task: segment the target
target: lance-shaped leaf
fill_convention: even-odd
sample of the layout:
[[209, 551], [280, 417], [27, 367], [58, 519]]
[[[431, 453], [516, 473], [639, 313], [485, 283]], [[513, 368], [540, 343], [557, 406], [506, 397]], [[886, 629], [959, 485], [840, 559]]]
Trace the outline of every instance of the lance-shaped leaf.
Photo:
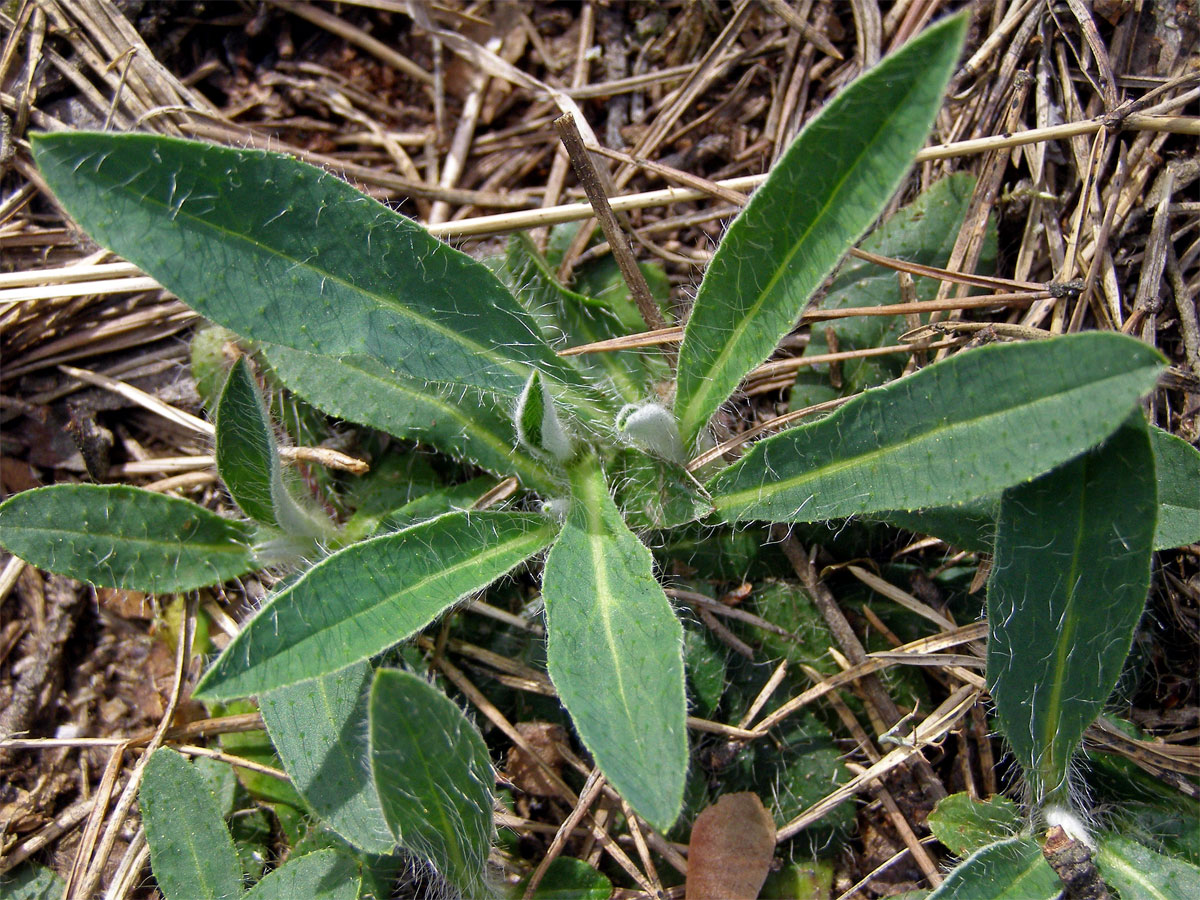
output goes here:
[[296, 900], [301, 897], [307, 900], [355, 900], [359, 895], [361, 876], [355, 860], [333, 850], [319, 850], [299, 856], [292, 856], [280, 867], [267, 874], [244, 895], [244, 900]]
[[250, 531], [244, 524], [224, 518], [190, 501], [122, 485], [62, 484], [21, 492], [0, 505], [0, 546], [37, 567], [101, 586], [159, 593], [182, 591], [223, 582], [254, 568]]
[[944, 882], [928, 896], [928, 900], [1059, 900], [1064, 886], [1057, 875], [1043, 857], [1040, 846], [1031, 836], [1019, 836], [996, 842], [976, 851], [949, 873]]
[[1036, 342], [991, 345], [955, 356], [855, 398], [821, 421], [763, 440], [739, 462], [716, 475], [708, 485], [718, 515], [727, 521], [759, 520], [801, 522], [820, 521], [891, 510], [909, 510], [973, 500], [1021, 483], [1093, 447], [1120, 426], [1139, 397], [1153, 388], [1163, 357], [1136, 339], [1110, 333], [1092, 332]]
[[509, 411], [492, 397], [473, 390], [423, 382], [398, 376], [374, 361], [361, 357], [336, 359], [273, 345], [265, 347], [267, 359], [280, 380], [291, 390], [319, 408], [342, 419], [382, 430], [394, 436], [426, 442], [454, 459], [469, 461], [499, 476], [517, 475], [527, 487], [545, 490], [554, 483], [542, 464], [520, 449]]
[[231, 837], [216, 800], [203, 778], [178, 752], [160, 747], [147, 764], [139, 794], [139, 803], [155, 879], [166, 900], [237, 900], [242, 894], [241, 868]]
[[988, 679], [1003, 733], [1026, 773], [1035, 803], [1051, 799], [1065, 789], [1070, 758], [1116, 684], [1143, 611], [1149, 583], [1156, 504], [1153, 458], [1146, 426], [1139, 411], [1103, 445], [1029, 483], [1005, 491], [1001, 504], [992, 574], [988, 589]]
[[370, 766], [383, 811], [398, 843], [427, 860], [465, 897], [486, 897], [482, 877], [491, 842], [494, 774], [487, 748], [480, 734], [454, 702], [416, 675], [396, 670], [382, 670], [376, 673], [370, 696]]
[[1155, 460], [1158, 490], [1158, 518], [1155, 535], [1155, 550], [1175, 548], [1200, 541], [1200, 451], [1185, 441], [1157, 427], [1152, 427], [1150, 431]]
[[270, 599], [233, 640], [197, 686], [196, 697], [227, 699], [256, 694], [323, 675], [363, 660], [407, 638], [454, 603], [483, 588], [549, 544], [556, 530], [554, 523], [541, 515], [510, 512], [450, 513], [403, 530], [356, 544], [328, 557]]
[[368, 689], [372, 674], [371, 666], [364, 661], [330, 674], [271, 691], [260, 698], [260, 709], [270, 737], [295, 788], [324, 822], [354, 846], [368, 853], [385, 854], [393, 850], [396, 842], [383, 816], [379, 798], [369, 772], [361, 763], [367, 756]]
[[591, 456], [569, 469], [571, 496], [567, 521], [546, 562], [542, 585], [548, 625], [548, 672], [579, 733], [608, 780], [640, 815], [661, 831], [668, 829], [680, 811], [687, 761], [681, 627], [661, 586], [654, 578], [652, 555], [626, 526], [608, 491], [599, 463]]
[[276, 441], [260, 394], [246, 360], [242, 356], [232, 367], [217, 404], [215, 430], [215, 456], [218, 472], [236, 503], [246, 514], [260, 523], [278, 528], [291, 535], [315, 538], [331, 535], [333, 526], [301, 506], [287, 489], [283, 479]]
[[471, 386], [516, 398], [532, 365], [565, 382], [581, 385], [576, 371], [558, 360], [526, 313], [488, 268], [430, 236], [423, 228], [320, 169], [276, 153], [229, 148], [155, 135], [77, 132], [35, 135], [35, 158], [46, 181], [68, 212], [95, 240], [133, 262], [206, 317], [243, 336], [337, 358], [363, 355], [411, 379]]
[[938, 24], [850, 84], [805, 127], [728, 230], [706, 273], [686, 327], [679, 353], [676, 412], [685, 443], [690, 446], [717, 407], [730, 395], [749, 370], [763, 361], [797, 320], [805, 303], [848, 249], [883, 211], [928, 135], [962, 45], [967, 20], [959, 15]]

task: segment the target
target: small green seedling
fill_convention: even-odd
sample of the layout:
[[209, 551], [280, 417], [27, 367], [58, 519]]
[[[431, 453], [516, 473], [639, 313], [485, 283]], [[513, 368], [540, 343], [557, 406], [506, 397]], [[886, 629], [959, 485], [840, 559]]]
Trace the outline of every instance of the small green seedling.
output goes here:
[[[280, 472], [271, 424], [247, 364], [234, 366], [216, 412], [219, 473], [253, 527], [189, 503], [117, 485], [60, 485], [19, 494], [0, 506], [0, 543], [35, 565], [101, 584], [161, 592], [190, 590], [289, 559], [321, 559], [273, 594], [204, 674], [194, 694], [205, 702], [256, 696], [283, 763], [312, 811], [353, 845], [376, 854], [400, 845], [429, 860], [465, 895], [479, 894], [491, 835], [492, 773], [482, 738], [450, 701], [415, 676], [367, 664], [521, 565], [541, 566], [549, 674], [582, 741], [610, 783], [653, 828], [667, 830], [680, 813], [688, 764], [682, 628], [636, 529], [705, 523], [816, 522], [855, 516], [893, 521], [934, 509], [949, 531], [982, 513], [995, 532], [990, 671], [1002, 727], [1027, 773], [1036, 807], [1063, 805], [1069, 761], [1083, 730], [1111, 691], [1144, 602], [1157, 513], [1156, 446], [1137, 406], [1164, 368], [1157, 351], [1121, 334], [1093, 333], [967, 351], [858, 396], [824, 419], [760, 441], [739, 461], [690, 473], [686, 462], [711, 444], [710, 418], [793, 326], [807, 301], [883, 211], [927, 137], [962, 45], [967, 20], [959, 15], [936, 25], [848, 86], [806, 127], [728, 230], [710, 265], [687, 321], [672, 383], [664, 360], [621, 354], [585, 361], [557, 356], [551, 335], [578, 343], [626, 332], [620, 313], [552, 285], [541, 261], [517, 238], [498, 275], [328, 173], [283, 156], [144, 134], [59, 133], [34, 136], [34, 156], [48, 186], [91, 237], [138, 265], [204, 316], [241, 336], [288, 389], [330, 414], [428, 445], [498, 476], [515, 476], [527, 493], [500, 509], [452, 511], [358, 541], [303, 498]], [[1179, 489], [1172, 494], [1177, 522], [1196, 509], [1196, 498]], [[1197, 455], [1171, 444], [1172, 460], [1194, 474]], [[165, 851], [156, 851], [154, 869], [168, 883]], [[1195, 539], [1184, 525], [1168, 531], [1169, 540]], [[225, 870], [213, 897], [235, 890]], [[160, 781], [142, 789], [152, 811]]]

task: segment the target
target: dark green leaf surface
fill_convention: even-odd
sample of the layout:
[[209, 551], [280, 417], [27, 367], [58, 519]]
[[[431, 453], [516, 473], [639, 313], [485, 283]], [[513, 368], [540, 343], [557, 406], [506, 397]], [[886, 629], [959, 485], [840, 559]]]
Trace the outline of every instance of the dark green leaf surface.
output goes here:
[[1012, 837], [1024, 828], [1025, 821], [1017, 805], [1004, 796], [998, 795], [985, 802], [972, 799], [967, 793], [956, 793], [942, 799], [928, 816], [928, 824], [935, 837], [956, 856], [964, 857], [997, 841]]
[[632, 528], [666, 529], [696, 521], [709, 513], [712, 507], [705, 491], [688, 471], [682, 466], [631, 448], [624, 448], [616, 454], [612, 463], [612, 481], [617, 487], [617, 501], [627, 524]]
[[1110, 333], [1092, 332], [1036, 342], [991, 345], [963, 353], [852, 400], [821, 421], [761, 441], [739, 462], [716, 475], [708, 484], [718, 516], [727, 521], [760, 520], [790, 522], [820, 521], [892, 510], [910, 510], [974, 500], [1023, 482], [1095, 445], [1121, 425], [1139, 397], [1153, 388], [1163, 358], [1153, 349], [1132, 338]]
[[1115, 833], [1107, 832], [1099, 835], [1099, 851], [1096, 856], [1096, 863], [1105, 882], [1119, 891], [1121, 900], [1193, 900], [1200, 895], [1200, 868], [1184, 860], [1162, 854]]
[[66, 883], [54, 870], [39, 863], [26, 861], [0, 876], [0, 895], [7, 900], [60, 900], [64, 895]]
[[926, 900], [1058, 900], [1062, 892], [1062, 884], [1057, 875], [1045, 860], [1038, 844], [1032, 837], [1014, 837], [987, 846], [975, 852], [950, 873], [940, 887], [930, 894]]
[[[613, 894], [613, 885], [607, 877], [582, 860], [564, 856], [560, 856], [552, 862], [532, 896], [533, 900], [607, 900]], [[527, 883], [523, 881], [522, 887]]]
[[325, 823], [354, 846], [368, 853], [384, 854], [392, 852], [396, 843], [383, 816], [379, 798], [364, 762], [368, 755], [367, 731], [369, 682], [373, 671], [368, 663], [357, 663], [337, 672], [272, 691], [260, 697], [259, 705], [266, 727], [294, 786]]
[[246, 514], [260, 523], [278, 528], [293, 536], [315, 538], [331, 536], [333, 529], [331, 523], [304, 509], [289, 492], [284, 482], [275, 439], [261, 396], [245, 357], [240, 357], [231, 369], [217, 406], [215, 428], [215, 456], [218, 472], [236, 503]]
[[33, 138], [37, 166], [61, 203], [94, 239], [139, 266], [203, 315], [245, 337], [336, 358], [364, 356], [410, 379], [474, 386], [516, 398], [532, 364], [555, 377], [578, 383], [574, 371], [560, 362], [538, 333], [535, 324], [487, 268], [429, 235], [424, 229], [326, 172], [280, 154], [222, 147], [150, 134], [76, 133], [39, 134]]
[[1200, 451], [1187, 442], [1153, 426], [1150, 431], [1155, 460], [1158, 489], [1158, 518], [1155, 535], [1155, 550], [1171, 549], [1200, 541]]
[[320, 850], [297, 857], [289, 857], [283, 865], [269, 873], [244, 895], [244, 900], [334, 900], [357, 900], [360, 886], [360, 875], [355, 860], [333, 850]]
[[1149, 585], [1156, 502], [1153, 456], [1145, 423], [1139, 411], [1103, 445], [1027, 484], [1010, 489], [1002, 498], [991, 579], [988, 588], [988, 680], [1001, 728], [1030, 783], [1033, 800], [1039, 803], [1065, 789], [1070, 758], [1115, 686], [1131, 645], [1134, 629], [1142, 614]]
[[484, 739], [453, 702], [416, 675], [396, 670], [380, 670], [375, 676], [370, 698], [370, 739], [372, 772], [385, 817], [403, 847], [431, 862], [465, 897], [485, 897], [482, 877], [491, 842], [494, 774]]
[[361, 356], [337, 360], [276, 345], [265, 347], [266, 355], [279, 378], [291, 390], [332, 415], [400, 437], [426, 442], [454, 459], [469, 461], [499, 476], [517, 475], [528, 488], [545, 489], [554, 482], [542, 465], [517, 447], [516, 431], [504, 405], [476, 391], [458, 389], [398, 376], [379, 364]]
[[282, 486], [276, 442], [256, 385], [245, 358], [241, 356], [231, 369], [217, 403], [215, 455], [218, 472], [234, 500], [246, 515], [263, 524], [279, 527], [276, 516], [274, 495]]
[[250, 531], [244, 524], [223, 518], [190, 501], [122, 485], [61, 484], [22, 492], [0, 504], [0, 546], [39, 568], [103, 586], [159, 593], [187, 590], [223, 582], [254, 568]]
[[167, 748], [158, 748], [147, 765], [139, 792], [139, 806], [150, 851], [151, 866], [159, 888], [167, 900], [235, 900], [242, 895], [241, 867], [231, 838], [215, 799], [202, 778], [180, 754]]
[[195, 694], [210, 699], [226, 699], [260, 693], [323, 675], [363, 660], [407, 638], [460, 599], [483, 588], [549, 544], [555, 533], [555, 524], [541, 515], [510, 512], [451, 513], [401, 531], [355, 544], [327, 558], [276, 595], [247, 623], [199, 683]]
[[579, 733], [608, 780], [641, 816], [659, 830], [666, 831], [680, 813], [687, 763], [681, 627], [661, 586], [654, 578], [652, 555], [626, 526], [610, 495], [597, 461], [590, 457], [570, 469], [571, 497], [567, 520], [546, 561], [543, 589], [548, 626], [548, 671]]
[[676, 412], [685, 446], [690, 447], [713, 413], [751, 369], [765, 359], [797, 320], [805, 303], [849, 248], [883, 211], [928, 135], [962, 45], [967, 20], [959, 15], [937, 24], [850, 84], [805, 127], [728, 230], [705, 275], [679, 350]]

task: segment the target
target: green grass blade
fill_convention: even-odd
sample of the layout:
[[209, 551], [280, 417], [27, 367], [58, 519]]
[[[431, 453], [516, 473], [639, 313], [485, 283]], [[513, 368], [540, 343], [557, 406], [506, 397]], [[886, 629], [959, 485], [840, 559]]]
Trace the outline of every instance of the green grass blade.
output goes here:
[[950, 873], [942, 884], [928, 896], [927, 900], [1059, 900], [1063, 889], [1062, 882], [1044, 858], [1037, 842], [1031, 836], [1011, 838], [991, 844], [973, 853]]
[[244, 895], [244, 900], [352, 900], [357, 899], [360, 887], [360, 874], [355, 860], [333, 850], [318, 850], [298, 857], [292, 856], [280, 867], [269, 873]]
[[219, 583], [250, 571], [256, 563], [250, 546], [251, 534], [245, 525], [224, 518], [192, 502], [123, 485], [62, 484], [21, 492], [0, 505], [0, 546], [37, 567], [101, 586], [159, 593], [188, 590]]
[[482, 589], [549, 544], [556, 530], [554, 522], [541, 515], [511, 512], [450, 513], [398, 532], [355, 544], [323, 560], [271, 599], [245, 626], [201, 680], [194, 694], [210, 699], [228, 699], [256, 694], [327, 674], [367, 658], [407, 638], [463, 597]]
[[368, 853], [388, 854], [396, 844], [382, 813], [379, 797], [362, 761], [367, 758], [368, 689], [373, 669], [365, 662], [355, 664], [337, 672], [268, 692], [260, 697], [259, 706], [270, 737], [294, 786], [323, 821], [352, 845]]
[[1142, 614], [1149, 585], [1156, 506], [1154, 464], [1147, 428], [1139, 411], [1103, 445], [1030, 482], [1005, 491], [1001, 504], [992, 574], [988, 589], [988, 678], [1001, 729], [1026, 773], [1034, 803], [1053, 799], [1065, 789], [1071, 755], [1114, 688], [1131, 645], [1135, 627]]
[[246, 360], [243, 356], [232, 367], [218, 401], [215, 420], [215, 456], [218, 472], [236, 503], [252, 519], [298, 537], [318, 538], [332, 535], [332, 524], [303, 509], [288, 490], [283, 479], [276, 441], [263, 401]]
[[479, 732], [452, 701], [417, 675], [395, 670], [380, 670], [375, 676], [370, 698], [370, 765], [385, 816], [401, 846], [431, 862], [464, 897], [486, 897], [482, 878], [491, 842], [494, 774], [487, 748]]
[[975, 500], [1027, 480], [1094, 446], [1121, 425], [1139, 397], [1151, 390], [1162, 367], [1162, 356], [1136, 339], [1110, 333], [1093, 332], [1042, 341], [987, 346], [956, 356], [852, 400], [825, 419], [759, 442], [741, 461], [716, 475], [708, 484], [718, 516], [727, 521], [754, 520], [812, 522], [892, 510], [910, 510]]
[[165, 748], [158, 748], [147, 765], [139, 794], [139, 805], [150, 851], [151, 865], [158, 886], [166, 900], [235, 900], [242, 895], [242, 873], [236, 850], [215, 798], [199, 773], [178, 752]]
[[275, 345], [265, 347], [267, 359], [282, 382], [292, 391], [332, 415], [400, 437], [426, 442], [452, 458], [468, 461], [499, 476], [517, 475], [528, 488], [547, 490], [555, 484], [543, 465], [518, 448], [516, 434], [509, 412], [493, 398], [476, 391], [435, 385], [399, 376], [374, 361], [363, 357], [335, 359]]
[[595, 458], [588, 458], [570, 469], [571, 499], [567, 521], [546, 562], [542, 586], [548, 624], [548, 671], [579, 733], [609, 781], [641, 816], [661, 831], [669, 828], [680, 812], [687, 761], [681, 627], [661, 586], [654, 580], [652, 555], [622, 521]]
[[1171, 549], [1200, 541], [1200, 451], [1185, 441], [1157, 427], [1152, 427], [1150, 431], [1156, 466], [1158, 489], [1158, 518], [1155, 535], [1155, 550]]
[[961, 48], [967, 20], [958, 15], [934, 26], [849, 85], [806, 126], [726, 233], [704, 277], [679, 350], [676, 412], [685, 445], [690, 446], [715, 410], [732, 393], [746, 373], [767, 358], [782, 337], [793, 327], [806, 302], [848, 249], [883, 211], [928, 135]]
[[1099, 851], [1096, 856], [1096, 862], [1104, 882], [1118, 891], [1122, 900], [1193, 900], [1200, 895], [1200, 868], [1184, 860], [1157, 852], [1139, 843], [1112, 832], [1099, 835]]
[[46, 181], [67, 211], [94, 239], [133, 262], [206, 317], [245, 337], [333, 357], [364, 355], [411, 379], [473, 386], [516, 398], [531, 365], [569, 383], [578, 383], [576, 371], [562, 364], [538, 333], [535, 324], [489, 269], [429, 235], [423, 228], [320, 169], [276, 153], [228, 148], [156, 135], [75, 132], [33, 136], [35, 158]]

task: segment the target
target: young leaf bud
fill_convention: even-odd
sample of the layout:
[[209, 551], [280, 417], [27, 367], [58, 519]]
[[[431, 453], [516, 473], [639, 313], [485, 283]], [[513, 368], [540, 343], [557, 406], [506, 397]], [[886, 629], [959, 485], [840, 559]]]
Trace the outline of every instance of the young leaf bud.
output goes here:
[[557, 415], [553, 400], [538, 371], [533, 370], [519, 398], [514, 417], [518, 437], [522, 444], [540, 456], [548, 457], [562, 463], [568, 462], [573, 453], [572, 441]]
[[686, 462], [686, 457], [674, 415], [659, 403], [648, 402], [641, 404], [631, 404], [622, 408], [616, 419], [616, 429], [626, 440], [652, 454], [681, 465]]

